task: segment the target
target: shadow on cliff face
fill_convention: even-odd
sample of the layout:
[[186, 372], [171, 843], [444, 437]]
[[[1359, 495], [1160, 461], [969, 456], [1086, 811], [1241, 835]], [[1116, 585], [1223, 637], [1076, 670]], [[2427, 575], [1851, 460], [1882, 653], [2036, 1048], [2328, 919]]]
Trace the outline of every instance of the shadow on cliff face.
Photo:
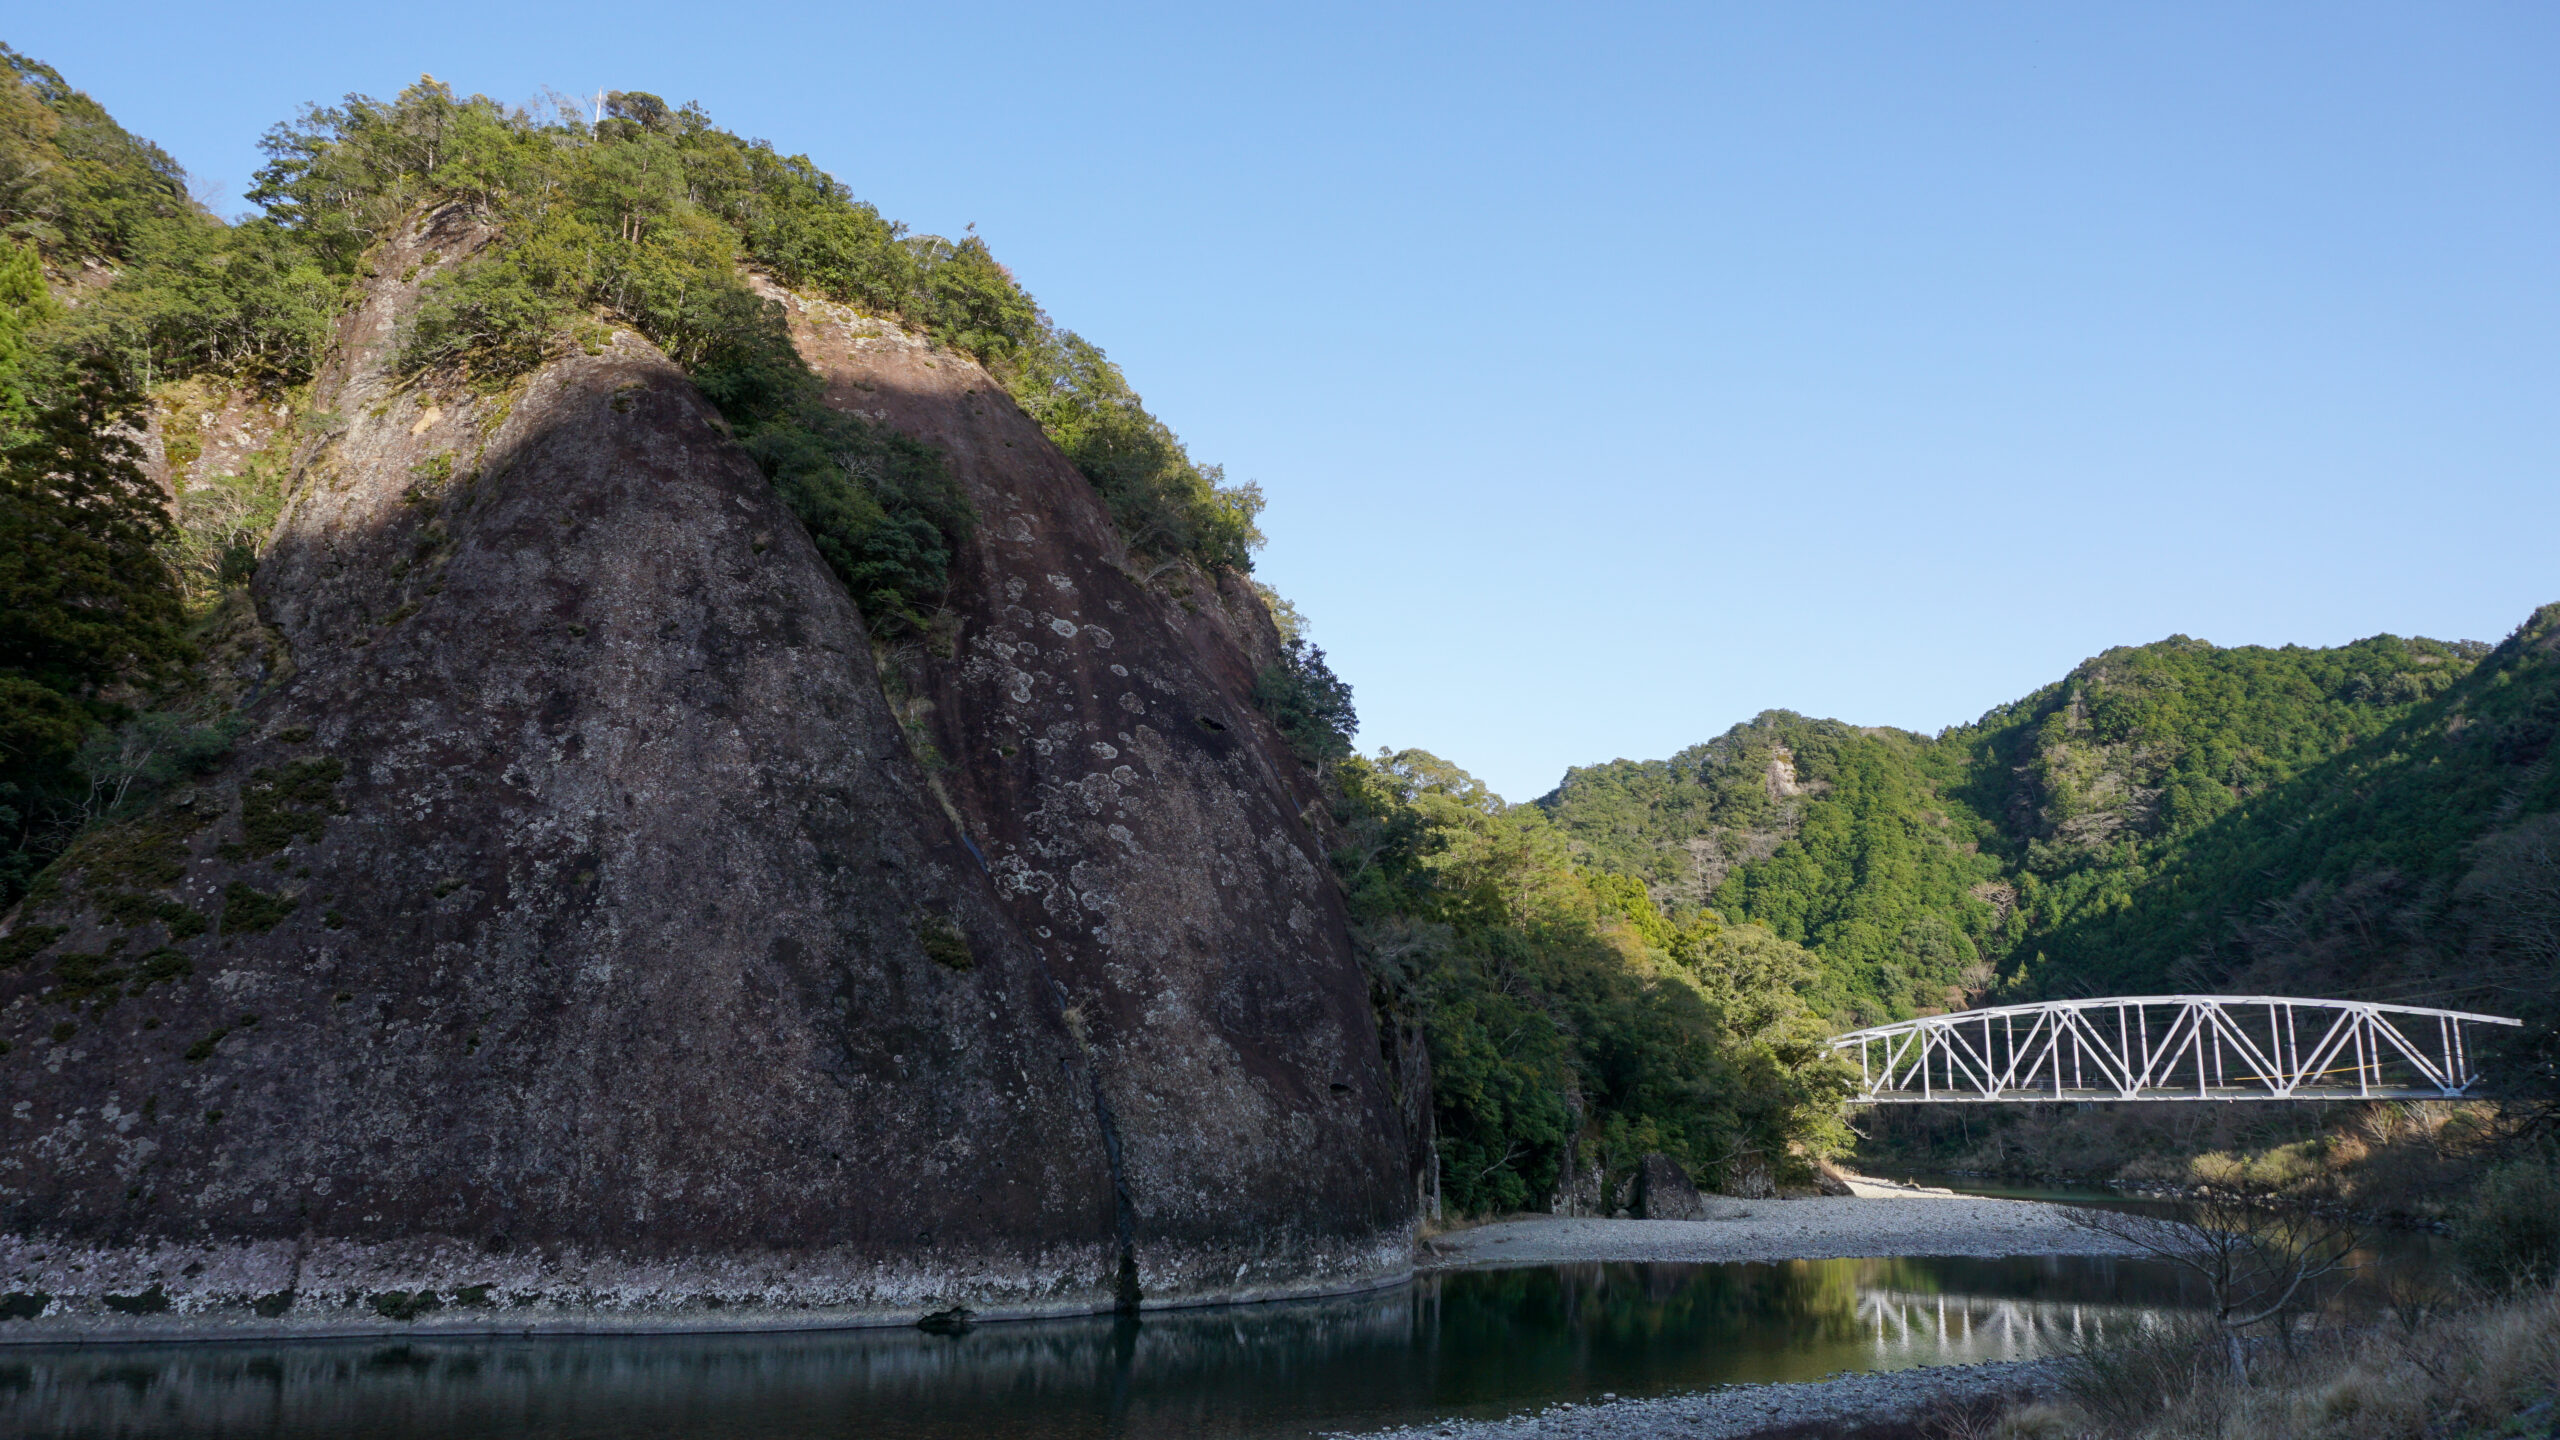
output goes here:
[[905, 720], [946, 763], [930, 778], [985, 858], [1000, 897], [1060, 983], [1073, 1033], [1092, 1062], [1116, 1132], [1147, 1285], [1205, 1286], [1284, 1271], [1309, 1251], [1401, 1233], [1412, 1213], [1406, 1144], [1341, 900], [1312, 822], [1322, 814], [1319, 789], [1251, 700], [1255, 675], [1279, 649], [1267, 612], [1242, 577], [1182, 569], [1161, 585], [1142, 584], [1095, 491], [977, 363], [881, 321], [775, 290], [830, 402], [941, 449], [977, 513], [934, 638], [890, 656], [884, 679]]
[[[422, 1286], [547, 1267], [669, 1298], [671, 1256], [699, 1293], [893, 1308], [1038, 1297], [1065, 1306], [1342, 1283], [1402, 1266], [1402, 1158], [1336, 897], [1236, 682], [1237, 666], [1107, 564], [1089, 493], [1031, 431], [1046, 470], [998, 474], [953, 451], [982, 519], [953, 598], [968, 623], [954, 655], [884, 689], [861, 619], [800, 528], [680, 372], [627, 332], [498, 396], [438, 396], [393, 383], [388, 350], [415, 283], [382, 281], [350, 320], [332, 390], [340, 429], [307, 457], [256, 591], [297, 662], [226, 769], [146, 815], [88, 836], [23, 908], [0, 983], [1, 1212], [20, 1235], [109, 1257], [60, 1283], [73, 1295], [160, 1274], [157, 1242], [270, 1241], [237, 1275], [167, 1276], [179, 1294], [310, 1292], [314, 1265]], [[377, 268], [388, 277], [440, 241], [412, 234]]]

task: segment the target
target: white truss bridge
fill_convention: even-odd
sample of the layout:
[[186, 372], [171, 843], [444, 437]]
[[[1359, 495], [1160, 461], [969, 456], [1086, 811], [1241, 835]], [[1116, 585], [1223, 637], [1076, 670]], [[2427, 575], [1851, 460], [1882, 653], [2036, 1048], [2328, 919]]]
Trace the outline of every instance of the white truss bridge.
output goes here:
[[2173, 995], [2053, 1001], [1935, 1015], [1842, 1034], [1829, 1043], [1839, 1053], [1856, 1052], [1861, 1072], [1857, 1103], [2314, 1100], [2463, 1097], [2477, 1084], [2472, 1047], [2478, 1026], [2520, 1026], [2519, 1020], [2474, 1013], [2375, 1003], [2274, 996]]

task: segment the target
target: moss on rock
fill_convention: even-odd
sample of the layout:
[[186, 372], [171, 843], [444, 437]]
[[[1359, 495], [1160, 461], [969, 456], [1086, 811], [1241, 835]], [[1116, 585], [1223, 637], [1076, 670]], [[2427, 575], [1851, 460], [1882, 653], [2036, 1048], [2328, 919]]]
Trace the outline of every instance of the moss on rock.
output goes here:
[[253, 771], [241, 791], [241, 821], [243, 838], [235, 858], [258, 858], [281, 851], [298, 838], [316, 843], [321, 838], [327, 817], [345, 810], [333, 792], [347, 770], [343, 761], [332, 757], [311, 757]]
[[261, 891], [243, 882], [234, 881], [225, 886], [221, 929], [224, 935], [265, 933], [290, 916], [298, 907], [299, 901], [291, 897]]

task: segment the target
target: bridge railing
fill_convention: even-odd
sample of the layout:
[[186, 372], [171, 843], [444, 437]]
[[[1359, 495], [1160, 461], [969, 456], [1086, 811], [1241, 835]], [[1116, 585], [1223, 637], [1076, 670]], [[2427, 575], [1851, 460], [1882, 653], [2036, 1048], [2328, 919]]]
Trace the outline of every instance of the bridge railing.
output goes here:
[[1935, 1015], [1847, 1033], [1831, 1040], [1834, 1050], [1857, 1055], [1862, 1077], [1855, 1101], [1867, 1103], [2135, 1100], [2313, 1100], [2403, 1097], [2454, 1098], [2469, 1095], [2479, 1079], [2474, 1057], [2479, 1026], [2520, 1026], [2517, 1020], [2475, 1013], [2365, 1002], [2274, 996], [2171, 995], [2054, 1001]]

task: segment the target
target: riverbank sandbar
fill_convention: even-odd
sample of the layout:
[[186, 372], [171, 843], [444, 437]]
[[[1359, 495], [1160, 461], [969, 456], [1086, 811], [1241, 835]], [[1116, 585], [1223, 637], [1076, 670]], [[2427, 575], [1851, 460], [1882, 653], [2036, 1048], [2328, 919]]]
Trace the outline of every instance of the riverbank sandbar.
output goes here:
[[1908, 1192], [1894, 1195], [1712, 1202], [1719, 1218], [1691, 1221], [1585, 1219], [1540, 1216], [1501, 1221], [1441, 1235], [1425, 1244], [1418, 1261], [1424, 1270], [1602, 1261], [1694, 1263], [1915, 1256], [2002, 1257], [2059, 1254], [2096, 1255], [2137, 1253], [2123, 1241], [2071, 1224], [2062, 1207], [2039, 1202]]

